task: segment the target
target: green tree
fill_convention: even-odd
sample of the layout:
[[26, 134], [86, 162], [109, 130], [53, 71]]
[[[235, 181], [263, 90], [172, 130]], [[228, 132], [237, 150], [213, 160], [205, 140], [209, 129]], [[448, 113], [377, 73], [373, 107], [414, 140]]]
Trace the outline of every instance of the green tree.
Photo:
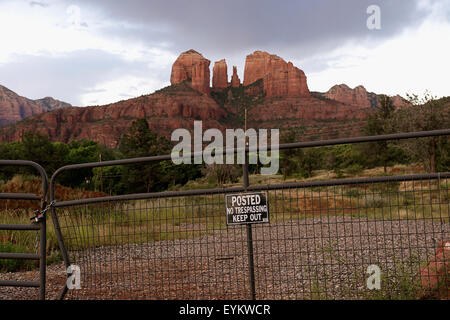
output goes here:
[[[392, 100], [389, 96], [383, 95], [379, 97], [379, 104], [373, 112], [367, 117], [367, 124], [363, 130], [364, 134], [370, 136], [387, 134], [392, 132], [392, 123], [395, 110]], [[377, 142], [365, 144], [361, 147], [368, 160], [368, 164], [371, 166], [382, 164], [386, 174], [388, 164], [394, 160], [398, 153], [395, 146], [394, 147], [390, 141], [379, 141]]]
[[[280, 151], [280, 170], [283, 175], [284, 180], [285, 179], [295, 173], [300, 173], [300, 166], [299, 159], [302, 154], [302, 149], [287, 149]], [[304, 132], [304, 129], [300, 127], [301, 128], [289, 128], [281, 137], [281, 143], [284, 144], [298, 142], [302, 133]]]
[[[395, 126], [403, 132], [426, 131], [448, 128], [450, 127], [450, 103], [449, 98], [444, 98], [438, 99], [429, 92], [427, 90], [422, 98], [416, 95], [407, 95], [412, 106], [398, 111], [395, 118]], [[442, 137], [433, 137], [417, 139], [409, 139], [401, 142], [400, 144], [405, 151], [413, 160], [422, 162], [427, 171], [435, 172], [447, 162], [449, 144], [447, 136]]]
[[48, 137], [38, 132], [30, 132], [32, 131], [24, 133], [22, 141], [22, 153], [21, 155], [23, 159], [30, 160], [36, 162], [45, 168], [49, 167], [52, 163], [53, 159], [54, 148], [51, 142]]
[[317, 170], [322, 168], [323, 162], [323, 153], [321, 148], [309, 148], [304, 150], [303, 150], [300, 155], [300, 170], [303, 175], [304, 176], [308, 177], [312, 177], [313, 175], [313, 170]]
[[[91, 140], [72, 141], [66, 146], [68, 147], [60, 146], [55, 148], [56, 150], [60, 150], [61, 158], [65, 152], [66, 154], [64, 160], [62, 159], [58, 162], [63, 162], [63, 165], [76, 164], [91, 162], [96, 162], [100, 160], [100, 155], [102, 155], [102, 160], [112, 160], [116, 158], [113, 152], [99, 145], [99, 143]], [[65, 185], [73, 187], [82, 186], [89, 189], [93, 188], [90, 183], [94, 174], [92, 169], [88, 168], [81, 168], [83, 169], [72, 170], [62, 173], [59, 178], [59, 182]], [[58, 167], [60, 167], [62, 163], [58, 163]]]
[[[120, 151], [125, 158], [130, 158], [152, 156], [167, 154], [171, 151], [171, 143], [163, 136], [161, 136], [151, 130], [146, 119], [140, 119], [133, 122], [127, 133], [122, 136], [119, 147]], [[155, 161], [147, 164], [139, 165], [124, 166], [122, 181], [125, 186], [134, 192], [141, 192], [160, 191], [170, 183], [171, 177], [168, 171], [171, 166], [159, 161]]]

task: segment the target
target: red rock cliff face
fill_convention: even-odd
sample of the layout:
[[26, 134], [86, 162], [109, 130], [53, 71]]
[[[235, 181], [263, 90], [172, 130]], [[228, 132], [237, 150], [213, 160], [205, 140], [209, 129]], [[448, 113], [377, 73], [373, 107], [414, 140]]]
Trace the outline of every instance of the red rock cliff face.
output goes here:
[[171, 80], [171, 84], [177, 84], [182, 82], [190, 78], [192, 82], [191, 86], [200, 92], [205, 94], [209, 94], [210, 90], [210, 61], [206, 59], [199, 53], [194, 50], [190, 50], [183, 53], [179, 56], [175, 62], [172, 67]]
[[307, 84], [307, 80], [303, 71], [297, 68], [290, 62], [288, 63], [278, 56], [270, 54], [266, 52], [256, 51], [254, 53], [247, 56], [245, 65], [244, 76], [244, 86], [249, 85], [260, 79], [264, 79], [264, 90], [267, 97], [309, 97], [310, 93]]
[[7, 88], [0, 85], [0, 126], [1, 126], [17, 122], [33, 115], [47, 111], [65, 107], [70, 107], [71, 105], [49, 97], [43, 98], [44, 99], [33, 100], [22, 97]]
[[[19, 141], [25, 131], [36, 131], [48, 135], [52, 141], [69, 142], [73, 140], [91, 139], [110, 147], [117, 147], [121, 136], [130, 126], [135, 119], [145, 118], [153, 130], [169, 138], [174, 129], [181, 128], [192, 129], [194, 120], [203, 120], [203, 129], [212, 128], [224, 129], [242, 127], [242, 103], [244, 96], [248, 104], [248, 112], [249, 126], [256, 128], [277, 128], [282, 130], [289, 127], [304, 126], [306, 131], [316, 139], [336, 137], [347, 135], [357, 135], [368, 113], [376, 100], [376, 94], [367, 92], [362, 86], [351, 89], [345, 85], [335, 86], [326, 93], [315, 93], [312, 97], [309, 91], [304, 73], [293, 65], [274, 55], [259, 51], [247, 56], [242, 90], [227, 90], [228, 86], [225, 60], [218, 61], [215, 65], [213, 75], [214, 90], [210, 95], [209, 61], [192, 49], [180, 55], [173, 65], [171, 77], [172, 85], [152, 94], [107, 105], [82, 108], [67, 108], [34, 115], [25, 121], [0, 129], [0, 141]], [[234, 66], [230, 86], [238, 88], [241, 84]], [[53, 101], [46, 101], [45, 104], [54, 105]], [[226, 94], [220, 94], [223, 89]], [[183, 82], [188, 79], [192, 81]]]
[[410, 103], [402, 97], [400, 95], [396, 95], [396, 96], [391, 97], [393, 104], [396, 108], [403, 108], [411, 106], [411, 103]]
[[[379, 95], [372, 92], [368, 92], [362, 85], [358, 86], [353, 89], [344, 84], [333, 86], [329, 91], [323, 94], [324, 97], [344, 103], [344, 104], [358, 106], [365, 108], [379, 106]], [[403, 108], [411, 105], [403, 98], [399, 95], [391, 97], [393, 105], [397, 108]]]
[[233, 72], [231, 80], [231, 86], [234, 88], [239, 87], [241, 83], [240, 84], [240, 80], [237, 74], [237, 67], [235, 66], [233, 66]]
[[30, 117], [28, 121], [19, 123], [14, 126], [5, 127], [0, 130], [0, 142], [11, 141], [19, 141], [23, 133], [29, 131], [36, 131], [49, 136], [52, 141], [69, 142], [73, 140], [90, 139], [112, 148], [117, 147], [121, 136], [128, 128], [135, 119], [146, 118], [149, 123], [150, 128], [170, 139], [171, 132], [177, 128], [192, 128], [194, 120], [202, 120], [205, 128], [224, 128], [219, 122], [225, 115], [224, 110], [219, 107], [212, 98], [206, 95], [202, 95], [183, 84], [178, 84], [161, 90], [153, 94], [127, 100], [103, 106], [77, 107], [57, 110], [40, 114]]
[[227, 65], [225, 59], [222, 59], [222, 60], [215, 62], [213, 69], [212, 86], [216, 89], [223, 89], [228, 87], [228, 80]]
[[325, 93], [325, 97], [329, 99], [335, 100], [346, 104], [359, 106], [362, 107], [370, 107], [371, 104], [368, 93], [363, 86], [358, 86], [353, 89], [344, 84], [336, 85], [332, 87], [329, 91]]

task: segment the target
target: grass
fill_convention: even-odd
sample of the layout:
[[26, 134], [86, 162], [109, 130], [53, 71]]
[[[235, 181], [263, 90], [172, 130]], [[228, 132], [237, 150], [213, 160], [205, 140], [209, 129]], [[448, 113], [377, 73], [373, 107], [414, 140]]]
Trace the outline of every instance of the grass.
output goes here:
[[418, 280], [418, 274], [420, 267], [426, 265], [426, 261], [421, 259], [418, 255], [411, 255], [406, 262], [394, 262], [394, 265], [392, 269], [385, 272], [382, 272], [381, 277], [380, 289], [367, 290], [363, 292], [363, 298], [369, 300], [419, 300], [424, 293], [424, 290]]
[[[31, 270], [38, 267], [38, 261], [23, 260], [13, 259], [0, 259], [0, 272], [9, 272], [23, 270]], [[0, 252], [5, 253], [29, 253], [27, 249], [21, 245], [16, 244], [9, 242], [0, 242]]]
[[[363, 268], [358, 270], [355, 269], [349, 277], [349, 281], [346, 281], [344, 287], [340, 287], [335, 294], [338, 294], [346, 299], [383, 300], [417, 300], [427, 295], [419, 279], [419, 270], [427, 265], [427, 260], [417, 254], [412, 254], [404, 261], [396, 261], [395, 255], [393, 261], [389, 265], [379, 266], [381, 270], [380, 281], [380, 288], [369, 289], [367, 286], [367, 280], [371, 274], [367, 274]], [[321, 272], [315, 271], [313, 274], [312, 290], [310, 298], [314, 300], [323, 300], [328, 298], [329, 289], [327, 290], [326, 282], [332, 275]], [[352, 261], [347, 261], [347, 259], [341, 255], [336, 253], [336, 245], [329, 241], [322, 249], [323, 253], [330, 258], [327, 262], [331, 264], [335, 261], [342, 265], [352, 266]], [[443, 276], [444, 281], [439, 284], [438, 289], [445, 293], [448, 289], [444, 282], [447, 278]]]

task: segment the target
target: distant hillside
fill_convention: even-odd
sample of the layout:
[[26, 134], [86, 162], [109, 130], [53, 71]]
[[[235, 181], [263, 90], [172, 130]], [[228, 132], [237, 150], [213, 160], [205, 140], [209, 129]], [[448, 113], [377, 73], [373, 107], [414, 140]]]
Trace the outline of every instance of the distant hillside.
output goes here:
[[[378, 99], [380, 95], [372, 92], [368, 92], [362, 85], [356, 87], [352, 89], [344, 84], [334, 86], [324, 93], [316, 92], [312, 93], [315, 97], [319, 98], [323, 98], [331, 100], [335, 100], [349, 105], [356, 105], [368, 108], [371, 107], [378, 107]], [[395, 107], [400, 108], [410, 105], [409, 102], [399, 95], [394, 95], [396, 96], [391, 97]]]
[[72, 107], [72, 105], [68, 103], [55, 99], [51, 97], [47, 97], [35, 100], [34, 101], [35, 103], [47, 109], [45, 110], [48, 111], [49, 111], [57, 109], [64, 108]]
[[5, 87], [0, 85], [0, 126], [4, 126], [10, 124], [15, 123], [33, 115], [48, 111], [55, 110], [55, 109], [71, 107], [70, 104], [48, 97], [36, 100], [34, 100], [19, 96], [19, 95]]

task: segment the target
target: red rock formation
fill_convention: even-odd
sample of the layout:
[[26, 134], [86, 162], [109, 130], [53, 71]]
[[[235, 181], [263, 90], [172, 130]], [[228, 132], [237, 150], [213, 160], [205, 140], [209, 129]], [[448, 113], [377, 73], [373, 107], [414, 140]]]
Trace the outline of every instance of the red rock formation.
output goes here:
[[192, 88], [197, 90], [202, 93], [209, 94], [210, 90], [210, 61], [206, 59], [199, 53], [194, 50], [190, 50], [183, 53], [179, 56], [175, 62], [172, 67], [171, 80], [171, 84], [177, 84], [189, 79], [191, 80], [191, 84]]
[[329, 99], [338, 101], [346, 104], [369, 108], [371, 105], [371, 103], [368, 92], [366, 90], [363, 86], [358, 86], [353, 89], [344, 84], [339, 85], [335, 85], [328, 91], [323, 95]]
[[404, 108], [412, 105], [409, 102], [399, 95], [396, 95], [391, 97], [394, 107], [399, 108]]
[[223, 89], [228, 87], [228, 80], [227, 65], [225, 59], [222, 59], [222, 60], [215, 62], [213, 69], [212, 86], [216, 89]]
[[117, 147], [120, 138], [135, 119], [147, 118], [150, 126], [153, 130], [170, 138], [171, 132], [177, 128], [191, 128], [195, 119], [204, 121], [204, 127], [223, 128], [219, 121], [225, 116], [224, 112], [210, 96], [200, 94], [184, 84], [178, 84], [161, 90], [153, 94], [122, 101], [108, 105], [100, 106], [66, 108], [40, 114], [30, 117], [29, 121], [6, 127], [0, 129], [0, 142], [9, 141], [19, 141], [23, 133], [29, 131], [36, 131], [49, 136], [52, 141], [68, 142], [74, 140], [91, 139], [109, 147]]
[[367, 108], [361, 108], [357, 106], [348, 105], [335, 101], [330, 101], [322, 100], [312, 97], [306, 98], [282, 98], [264, 102], [256, 108], [252, 108], [249, 112], [249, 116], [252, 121], [259, 122], [269, 122], [289, 119], [298, 122], [302, 120], [307, 121], [325, 121], [334, 120], [338, 121], [345, 120], [363, 120], [366, 116]]
[[14, 92], [0, 85], [0, 126], [1, 126], [17, 122], [29, 116], [47, 111], [70, 106], [71, 105], [49, 97], [37, 100], [33, 100], [19, 96]]
[[302, 70], [298, 69], [290, 62], [288, 63], [276, 55], [271, 55], [267, 52], [255, 51], [254, 53], [247, 56], [244, 73], [244, 86], [249, 85], [260, 79], [264, 79], [264, 91], [267, 97], [309, 97], [310, 93], [307, 84], [306, 77]]
[[237, 74], [237, 67], [235, 66], [233, 66], [233, 72], [231, 80], [231, 86], [234, 88], [236, 88], [240, 86], [240, 80]]
[[[256, 128], [284, 128], [302, 125], [317, 139], [359, 134], [359, 130], [364, 123], [369, 107], [376, 103], [376, 94], [368, 92], [361, 86], [352, 90], [344, 85], [334, 87], [326, 94], [315, 93], [312, 97], [308, 89], [304, 72], [279, 57], [258, 51], [248, 56], [246, 61], [243, 90], [229, 90], [227, 95], [208, 95], [209, 89], [209, 61], [197, 52], [190, 50], [180, 55], [173, 66], [171, 77], [172, 85], [153, 94], [127, 100], [108, 105], [82, 108], [67, 108], [31, 116], [28, 121], [0, 129], [0, 141], [19, 141], [25, 131], [37, 131], [48, 135], [52, 141], [68, 142], [81, 139], [91, 139], [110, 147], [117, 147], [120, 138], [135, 119], [145, 118], [153, 130], [170, 138], [172, 131], [177, 128], [192, 128], [194, 120], [203, 120], [203, 128], [234, 128], [239, 122], [243, 96], [251, 96], [248, 112], [249, 126]], [[225, 60], [215, 63], [213, 81], [215, 87], [228, 86]], [[237, 87], [241, 84], [234, 66], [231, 86]], [[343, 100], [339, 101], [323, 99], [327, 94], [330, 99]]]
[[[328, 92], [321, 94], [323, 96], [329, 99], [335, 100], [349, 105], [354, 105], [367, 108], [368, 107], [374, 107], [379, 105], [379, 97], [381, 96], [371, 92], [367, 92], [363, 86], [358, 86], [353, 89], [344, 84], [332, 86]], [[409, 102], [399, 95], [391, 97], [394, 107], [398, 108], [402, 108], [407, 107], [411, 105]]]
[[34, 100], [35, 103], [40, 106], [44, 107], [45, 111], [55, 110], [56, 109], [72, 107], [72, 105], [68, 103], [55, 99], [51, 97], [45, 97], [45, 98]]
[[420, 274], [420, 288], [422, 292], [419, 293], [419, 297], [423, 299], [433, 298], [434, 299], [450, 299], [450, 278], [448, 277], [450, 270], [450, 241], [445, 241], [439, 244], [434, 257], [433, 257], [428, 265], [421, 269]]

